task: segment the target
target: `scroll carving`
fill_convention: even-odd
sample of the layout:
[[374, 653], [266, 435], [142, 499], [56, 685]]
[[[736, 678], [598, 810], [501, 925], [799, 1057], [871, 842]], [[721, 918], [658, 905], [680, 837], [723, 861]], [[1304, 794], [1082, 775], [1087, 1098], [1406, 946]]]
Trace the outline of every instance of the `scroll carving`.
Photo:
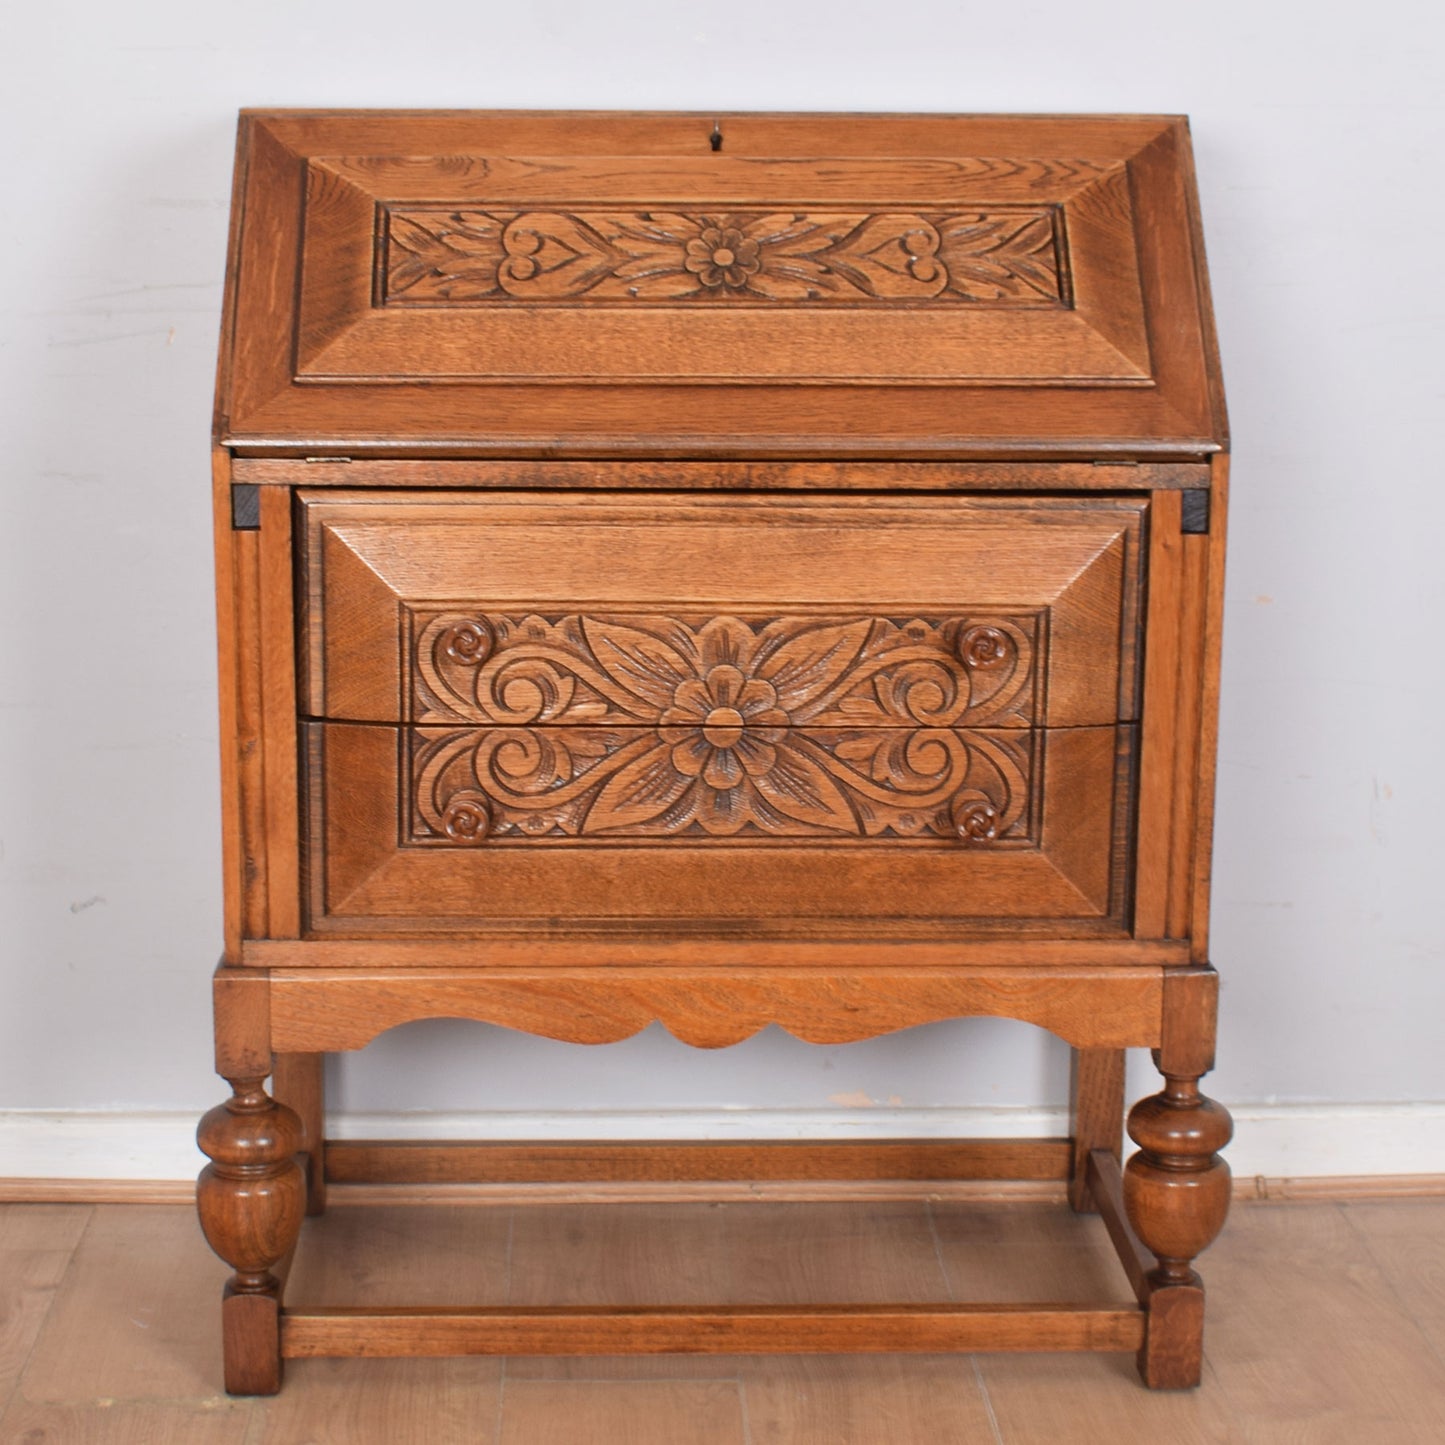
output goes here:
[[745, 728], [758, 746], [770, 732], [787, 727], [1027, 727], [1036, 723], [1040, 667], [1040, 614], [1029, 612], [945, 619], [857, 617], [705, 618], [622, 614], [512, 615], [449, 612], [412, 615], [412, 717], [415, 722], [460, 722], [513, 726], [568, 724], [655, 725], [721, 737]]
[[455, 846], [578, 837], [660, 839], [734, 836], [873, 838], [882, 836], [951, 838], [970, 845], [1031, 842], [1035, 732], [1015, 729], [794, 728], [755, 719], [749, 727], [735, 721], [738, 709], [717, 708], [709, 716], [677, 718], [652, 728], [516, 727], [413, 730], [410, 770], [410, 841]]
[[386, 212], [380, 267], [382, 305], [453, 306], [500, 302], [588, 302], [692, 304], [766, 303], [901, 304], [933, 302], [1020, 307], [1055, 307], [1068, 304], [1058, 207], [995, 207], [985, 210], [942, 212], [745, 212], [484, 210], [446, 207], [393, 208]]

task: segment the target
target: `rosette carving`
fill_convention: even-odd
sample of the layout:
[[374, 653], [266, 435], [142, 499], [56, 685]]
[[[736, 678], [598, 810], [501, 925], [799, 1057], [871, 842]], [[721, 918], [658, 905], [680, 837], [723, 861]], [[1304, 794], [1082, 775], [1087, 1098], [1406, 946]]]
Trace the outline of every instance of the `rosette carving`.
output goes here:
[[950, 803], [949, 816], [955, 834], [967, 844], [993, 841], [998, 835], [1001, 820], [999, 811], [987, 795], [979, 791], [966, 789], [957, 794]]
[[491, 809], [485, 795], [462, 791], [450, 796], [439, 816], [440, 831], [455, 842], [463, 844], [477, 843], [485, 840], [491, 829]]
[[552, 302], [580, 299], [612, 303], [721, 304], [733, 303], [914, 304], [922, 302], [1024, 307], [1066, 305], [1056, 207], [1003, 207], [961, 212], [843, 212], [509, 211], [432, 206], [388, 209], [383, 240], [383, 305], [472, 305], [493, 302]]

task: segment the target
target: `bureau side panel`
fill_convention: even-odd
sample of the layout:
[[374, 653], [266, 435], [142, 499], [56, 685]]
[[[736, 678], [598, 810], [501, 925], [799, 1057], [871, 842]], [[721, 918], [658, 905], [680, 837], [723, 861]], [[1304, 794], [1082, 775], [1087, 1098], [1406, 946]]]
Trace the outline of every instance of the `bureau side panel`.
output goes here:
[[213, 453], [213, 499], [215, 545], [224, 920], [224, 960], [238, 962], [243, 938], [265, 936], [267, 923], [260, 699], [260, 643], [257, 533], [233, 527], [230, 457], [220, 448]]

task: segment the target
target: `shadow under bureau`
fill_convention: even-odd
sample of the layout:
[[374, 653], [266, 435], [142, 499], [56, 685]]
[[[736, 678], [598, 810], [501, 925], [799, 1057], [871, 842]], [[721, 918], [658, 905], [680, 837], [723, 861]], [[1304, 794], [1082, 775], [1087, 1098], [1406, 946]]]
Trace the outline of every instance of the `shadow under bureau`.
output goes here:
[[[250, 111], [241, 120], [214, 447], [226, 876], [225, 954], [215, 979], [216, 1065], [234, 1093], [201, 1122], [200, 1219], [233, 1274], [224, 1297], [226, 1388], [274, 1392], [285, 1356], [665, 1351], [1136, 1349], [1146, 1384], [1185, 1387], [1200, 1379], [1204, 1293], [1191, 1263], [1224, 1223], [1229, 1115], [1197, 1088], [1213, 1061], [1216, 989], [1206, 932], [1227, 439], [1185, 126], [1178, 118], [574, 114]], [[333, 1182], [620, 1179], [1058, 1179], [1075, 1209], [1101, 1213], [1138, 1303], [598, 1308], [285, 1308], [283, 1282], [305, 1212], [320, 1213]], [[1058, 1034], [1074, 1048], [1070, 1137], [1056, 1140], [539, 1146], [326, 1142], [321, 1061], [415, 1018], [460, 1016], [581, 1043], [620, 1040], [657, 1020], [691, 1045], [723, 1047], [774, 1023], [809, 1041], [835, 1043], [968, 1014], [1020, 1018]], [[1137, 1151], [1121, 1170], [1125, 1048], [1151, 1047], [1165, 1084], [1128, 1115]]]

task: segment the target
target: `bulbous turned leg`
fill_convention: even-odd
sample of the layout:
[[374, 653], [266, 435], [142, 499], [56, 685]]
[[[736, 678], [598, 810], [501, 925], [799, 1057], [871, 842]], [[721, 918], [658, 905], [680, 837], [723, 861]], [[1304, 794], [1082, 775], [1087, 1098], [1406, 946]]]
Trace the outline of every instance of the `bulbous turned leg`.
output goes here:
[[1140, 1149], [1127, 1162], [1124, 1174], [1124, 1204], [1133, 1230], [1159, 1262], [1148, 1278], [1151, 1286], [1145, 1342], [1139, 1355], [1139, 1371], [1150, 1388], [1186, 1388], [1199, 1384], [1202, 1366], [1204, 1288], [1191, 1263], [1218, 1235], [1228, 1212], [1231, 1187], [1230, 1167], [1216, 1153], [1232, 1136], [1232, 1121], [1224, 1107], [1200, 1094], [1197, 1077], [1166, 1076], [1163, 1091], [1136, 1104], [1128, 1118], [1128, 1133]]
[[198, 1147], [213, 1161], [200, 1174], [197, 1197], [201, 1227], [210, 1246], [235, 1272], [224, 1289], [223, 1308], [226, 1390], [232, 1394], [274, 1394], [280, 1387], [281, 1369], [279, 1332], [281, 1284], [272, 1270], [296, 1243], [306, 1206], [305, 1177], [295, 1157], [305, 1133], [296, 1113], [268, 1097], [259, 1078], [231, 1080], [233, 1098], [204, 1115], [197, 1132]]

